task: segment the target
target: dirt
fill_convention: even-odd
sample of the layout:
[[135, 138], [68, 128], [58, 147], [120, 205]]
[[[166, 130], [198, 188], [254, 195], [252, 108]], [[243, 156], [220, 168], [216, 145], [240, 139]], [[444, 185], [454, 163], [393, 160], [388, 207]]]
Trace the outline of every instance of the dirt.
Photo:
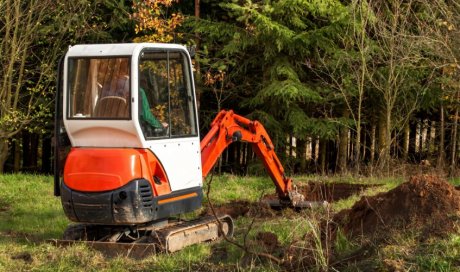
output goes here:
[[[214, 205], [214, 210], [216, 214], [226, 214], [230, 216], [235, 219], [241, 216], [245, 216], [253, 218], [268, 218], [276, 216], [277, 212], [271, 209], [268, 204], [261, 202], [237, 201], [231, 201], [231, 202], [223, 204], [218, 205]], [[212, 209], [208, 205], [202, 215], [213, 215]]]
[[[331, 202], [347, 198], [355, 194], [357, 194], [368, 188], [376, 185], [341, 183], [326, 183], [310, 182], [305, 185], [299, 186], [299, 192], [303, 194], [307, 201], [326, 201]], [[265, 201], [279, 198], [275, 193], [264, 195], [260, 202], [251, 202], [242, 200], [232, 201], [228, 203], [217, 205], [215, 203], [214, 207], [216, 214], [227, 214], [236, 219], [241, 216], [260, 218], [269, 218], [281, 215], [280, 211], [276, 211], [270, 208], [270, 207]], [[209, 205], [208, 205], [202, 215], [213, 215], [212, 211]]]
[[278, 240], [278, 237], [275, 233], [271, 232], [258, 232], [256, 236], [256, 240], [262, 245], [265, 252], [269, 253], [273, 253], [279, 249], [280, 248], [280, 244]]
[[[408, 181], [389, 191], [372, 196], [364, 196], [349, 209], [342, 210], [334, 216], [332, 222], [324, 221], [322, 225], [321, 242], [322, 254], [328, 259], [330, 264], [340, 271], [350, 263], [372, 257], [378, 244], [398, 242], [391, 237], [396, 234], [413, 233], [422, 242], [430, 238], [442, 238], [459, 231], [460, 221], [460, 190], [449, 183], [444, 179], [434, 175], [419, 175], [411, 177]], [[317, 265], [318, 245], [314, 244], [315, 238], [308, 234], [303, 239], [296, 241], [285, 250], [284, 266], [289, 270], [304, 270]], [[343, 231], [346, 236], [351, 239], [361, 238], [360, 247], [346, 256], [336, 256], [334, 247], [336, 235], [339, 228]], [[387, 264], [387, 267], [398, 267], [394, 264]], [[338, 190], [341, 194], [346, 195]]]
[[228, 250], [227, 248], [221, 245], [217, 244], [213, 245], [211, 248], [212, 255], [211, 253], [209, 257], [208, 256], [208, 261], [213, 263], [218, 264], [222, 262], [223, 261], [227, 260], [229, 255]]
[[[356, 194], [358, 194], [371, 187], [375, 187], [380, 185], [368, 184], [361, 184], [339, 183], [330, 183], [308, 182], [307, 184], [298, 186], [298, 192], [305, 196], [305, 201], [316, 201], [321, 202], [325, 201], [329, 202], [329, 203], [348, 198]], [[278, 198], [277, 194], [273, 193], [262, 196], [262, 200], [270, 200]]]
[[[331, 224], [323, 224], [321, 239], [321, 246], [324, 256], [337, 265], [346, 265], [348, 261], [368, 258], [378, 244], [395, 242], [391, 238], [394, 234], [407, 232], [416, 233], [420, 242], [430, 238], [442, 238], [459, 231], [460, 221], [460, 186], [455, 187], [442, 178], [435, 175], [418, 175], [411, 177], [408, 181], [389, 191], [372, 196], [364, 196], [349, 209], [342, 210], [334, 216]], [[314, 237], [308, 234], [304, 237], [295, 241], [289, 246], [280, 246], [276, 234], [261, 232], [255, 238], [255, 242], [263, 247], [265, 252], [281, 257], [283, 261], [282, 266], [289, 270], [303, 269], [317, 265], [318, 257], [318, 246]], [[329, 184], [309, 183], [299, 189], [309, 201], [327, 201], [331, 202], [346, 198], [363, 191], [373, 185], [357, 184]], [[280, 216], [280, 214], [270, 209], [267, 205], [245, 201], [236, 201], [215, 207], [216, 212], [228, 214], [235, 218], [241, 216], [262, 218]], [[370, 243], [365, 243], [348, 257], [336, 259], [333, 246], [335, 237], [339, 228], [351, 239], [360, 237]], [[264, 198], [270, 198], [277, 197], [272, 193]], [[211, 215], [209, 207], [206, 212]]]
[[431, 175], [421, 175], [412, 177], [409, 181], [404, 183], [390, 191], [369, 197], [365, 196], [355, 203], [351, 209], [347, 209], [340, 212], [334, 217], [334, 222], [350, 237], [362, 236], [373, 237], [385, 237], [392, 233], [407, 230], [420, 231], [422, 239], [436, 236], [443, 237], [457, 230], [457, 224], [460, 218], [460, 192], [452, 185], [445, 180], [439, 177]]
[[0, 213], [2, 212], [6, 212], [10, 210], [10, 205], [4, 201], [0, 199]]
[[24, 252], [11, 256], [11, 259], [16, 260], [21, 260], [27, 263], [32, 263], [33, 259], [30, 253], [26, 252]]
[[377, 186], [378, 185], [361, 184], [339, 183], [327, 183], [309, 182], [305, 185], [299, 187], [299, 191], [305, 196], [307, 201], [325, 201], [332, 202], [347, 198], [355, 194], [360, 193], [368, 188]]

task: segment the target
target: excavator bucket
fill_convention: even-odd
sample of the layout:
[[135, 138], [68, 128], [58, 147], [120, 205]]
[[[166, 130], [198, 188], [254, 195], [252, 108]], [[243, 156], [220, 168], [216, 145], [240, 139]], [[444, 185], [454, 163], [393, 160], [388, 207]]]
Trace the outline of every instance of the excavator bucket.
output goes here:
[[273, 209], [277, 209], [292, 208], [298, 210], [304, 209], [325, 208], [329, 206], [329, 203], [326, 201], [302, 201], [294, 203], [287, 203], [281, 200], [277, 199], [271, 199], [264, 201]]
[[325, 208], [330, 204], [326, 201], [307, 201], [305, 200], [305, 196], [301, 194], [295, 190], [291, 190], [293, 191], [289, 191], [289, 199], [285, 200], [279, 199], [271, 199], [266, 201], [266, 202], [271, 208], [275, 209], [292, 208], [297, 210], [306, 209], [321, 208]]

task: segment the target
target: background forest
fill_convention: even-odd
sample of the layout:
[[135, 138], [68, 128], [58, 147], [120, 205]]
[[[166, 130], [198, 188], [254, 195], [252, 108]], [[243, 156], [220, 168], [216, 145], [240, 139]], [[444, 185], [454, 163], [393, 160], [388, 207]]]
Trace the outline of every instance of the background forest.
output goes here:
[[[130, 1], [118, 0], [71, 1], [57, 0], [0, 0], [0, 171], [52, 173], [53, 121], [57, 63], [69, 45], [80, 43], [148, 42], [173, 42], [195, 47], [194, 67], [199, 108], [201, 135], [205, 135], [209, 124], [220, 109], [229, 109], [262, 122], [271, 136], [281, 159], [290, 173], [341, 173], [394, 175], [410, 171], [412, 164], [432, 167], [451, 175], [456, 175], [459, 155], [460, 47], [460, 3], [455, 0], [406, 0], [384, 1], [352, 0], [348, 1], [328, 0], [233, 1], [197, 0], [193, 1], [163, 0]], [[224, 153], [219, 164], [218, 171], [246, 174], [262, 173], [263, 168], [252, 154], [250, 146], [238, 142]]]

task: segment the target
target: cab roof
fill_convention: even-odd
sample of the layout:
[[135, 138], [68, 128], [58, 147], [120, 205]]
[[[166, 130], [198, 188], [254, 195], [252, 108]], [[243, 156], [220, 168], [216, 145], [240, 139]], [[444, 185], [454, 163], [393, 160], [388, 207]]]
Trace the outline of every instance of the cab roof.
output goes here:
[[123, 43], [121, 44], [86, 44], [80, 45], [70, 46], [67, 54], [68, 57], [86, 57], [109, 56], [126, 56], [136, 54], [134, 53], [139, 52], [144, 48], [173, 49], [180, 49], [188, 52], [184, 46], [177, 44], [153, 43]]

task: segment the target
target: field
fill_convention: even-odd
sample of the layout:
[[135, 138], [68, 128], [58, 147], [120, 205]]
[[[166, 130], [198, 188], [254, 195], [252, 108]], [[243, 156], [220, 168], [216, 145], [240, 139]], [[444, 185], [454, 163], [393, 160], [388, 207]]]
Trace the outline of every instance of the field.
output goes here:
[[[432, 215], [442, 216], [437, 225], [423, 219], [406, 224], [398, 218], [398, 225], [394, 225], [382, 212], [378, 222], [368, 226], [361, 226], [362, 236], [350, 231], [354, 226], [354, 221], [347, 219], [365, 215], [352, 209], [344, 216], [344, 209], [350, 209], [356, 202], [377, 203], [383, 198], [387, 203], [392, 203], [388, 198], [393, 195], [383, 193], [395, 188], [413, 188], [401, 185], [402, 179], [381, 179], [341, 177], [328, 178], [303, 176], [294, 178], [303, 190], [314, 200], [326, 199], [332, 204], [328, 207], [297, 212], [292, 210], [273, 211], [259, 203], [262, 196], [275, 193], [270, 179], [263, 177], [239, 177], [228, 175], [213, 178], [210, 190], [210, 200], [206, 199], [203, 209], [186, 217], [191, 217], [210, 212], [209, 201], [220, 211], [230, 213], [235, 219], [236, 225], [235, 242], [243, 246], [245, 250], [224, 241], [195, 245], [176, 253], [155, 255], [139, 260], [123, 257], [107, 258], [98, 252], [80, 245], [63, 248], [57, 248], [46, 242], [47, 239], [59, 238], [69, 223], [61, 208], [60, 200], [52, 195], [52, 177], [27, 175], [1, 175], [0, 180], [0, 271], [214, 271], [278, 271], [282, 270], [345, 271], [379, 270], [384, 271], [460, 271], [460, 234], [457, 223], [457, 205], [450, 202], [443, 206], [434, 200], [427, 198], [428, 202], [420, 204], [428, 207]], [[432, 196], [430, 189], [418, 192], [418, 199]], [[370, 212], [366, 212], [363, 222], [371, 222]], [[369, 229], [385, 230], [385, 234], [377, 232], [367, 233]], [[454, 188], [446, 193], [456, 197], [457, 192]], [[428, 181], [429, 187], [439, 181]], [[417, 206], [416, 200], [410, 198], [410, 202]], [[401, 226], [389, 232], [391, 226]], [[418, 185], [422, 181], [416, 180], [411, 182]], [[392, 210], [388, 204], [379, 204]], [[422, 209], [415, 209], [418, 215]], [[370, 196], [361, 200], [361, 196]], [[452, 180], [453, 185], [459, 181]], [[371, 197], [380, 193], [379, 197]], [[395, 189], [393, 194], [400, 192]]]

